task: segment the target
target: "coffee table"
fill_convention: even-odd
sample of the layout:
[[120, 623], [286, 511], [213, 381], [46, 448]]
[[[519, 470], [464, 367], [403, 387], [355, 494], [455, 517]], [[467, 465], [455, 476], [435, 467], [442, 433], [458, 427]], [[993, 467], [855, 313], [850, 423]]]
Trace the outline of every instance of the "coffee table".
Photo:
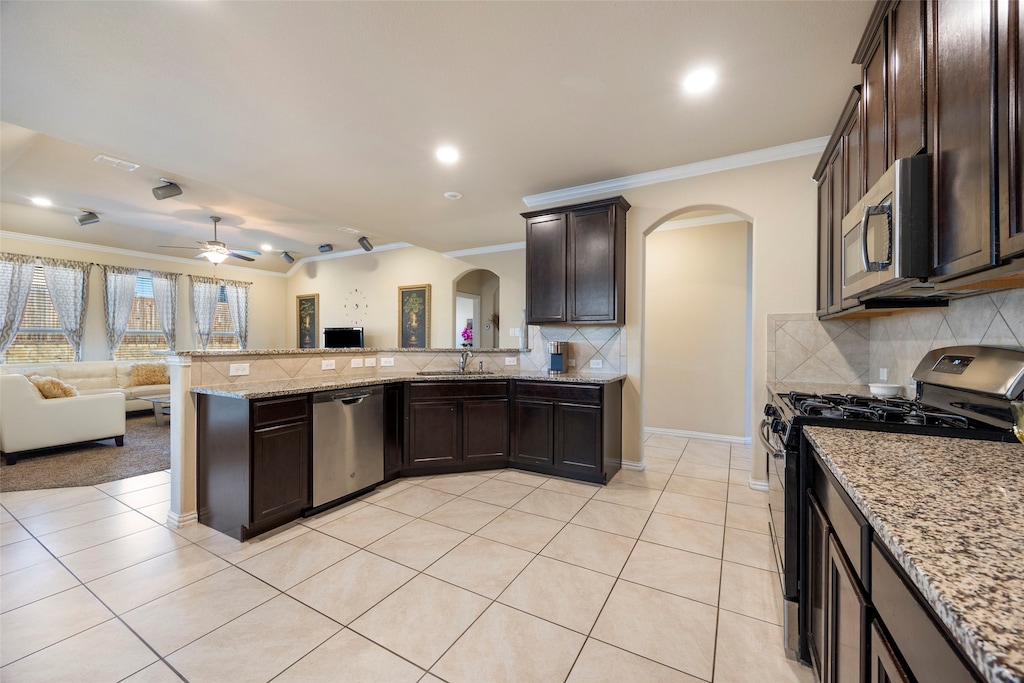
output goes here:
[[170, 414], [170, 395], [160, 395], [161, 396], [138, 397], [142, 400], [148, 401], [153, 404], [154, 415], [158, 426], [163, 426], [167, 424], [167, 418]]

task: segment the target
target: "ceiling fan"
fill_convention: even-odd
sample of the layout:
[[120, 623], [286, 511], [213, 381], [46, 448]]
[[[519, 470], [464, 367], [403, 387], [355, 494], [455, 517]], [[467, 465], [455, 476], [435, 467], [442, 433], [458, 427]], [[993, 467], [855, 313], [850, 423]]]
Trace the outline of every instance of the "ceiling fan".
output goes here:
[[[263, 254], [259, 251], [253, 250], [229, 249], [226, 244], [217, 240], [217, 224], [222, 218], [218, 216], [210, 216], [214, 229], [214, 239], [210, 241], [198, 241], [202, 246], [203, 251], [195, 256], [195, 258], [205, 258], [215, 265], [225, 261], [228, 257], [232, 257], [251, 262], [255, 260], [248, 255], [258, 256]], [[164, 248], [189, 249], [195, 248], [164, 245], [160, 246]]]

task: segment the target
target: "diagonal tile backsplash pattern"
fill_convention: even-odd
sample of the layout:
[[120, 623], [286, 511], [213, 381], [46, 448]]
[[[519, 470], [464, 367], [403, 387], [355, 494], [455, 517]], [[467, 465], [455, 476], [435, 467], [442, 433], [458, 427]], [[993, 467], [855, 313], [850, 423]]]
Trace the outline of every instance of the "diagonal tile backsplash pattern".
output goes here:
[[766, 377], [770, 384], [780, 382], [795, 385], [827, 385], [828, 389], [819, 387], [819, 391], [855, 392], [867, 382], [870, 373], [869, 350], [869, 320], [841, 321], [819, 321], [813, 313], [769, 315], [767, 323], [767, 358]]
[[[520, 360], [524, 371], [545, 371], [549, 366], [549, 355], [547, 351], [547, 343], [551, 341], [565, 341], [569, 343], [568, 359], [575, 362], [575, 369], [582, 372], [621, 373], [626, 366], [626, 356], [625, 341], [620, 327], [612, 325], [589, 325], [583, 326], [561, 325], [529, 326], [530, 351], [521, 353]], [[594, 360], [600, 360], [602, 368], [591, 368], [589, 363]]]

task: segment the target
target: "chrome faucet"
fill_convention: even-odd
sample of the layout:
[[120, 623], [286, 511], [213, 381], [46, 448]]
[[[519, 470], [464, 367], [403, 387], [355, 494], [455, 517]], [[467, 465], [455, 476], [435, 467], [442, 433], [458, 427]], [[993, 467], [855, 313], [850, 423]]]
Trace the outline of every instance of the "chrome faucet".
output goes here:
[[473, 354], [469, 350], [465, 350], [461, 352], [461, 356], [459, 362], [459, 372], [461, 373], [465, 372], [469, 358], [471, 358]]

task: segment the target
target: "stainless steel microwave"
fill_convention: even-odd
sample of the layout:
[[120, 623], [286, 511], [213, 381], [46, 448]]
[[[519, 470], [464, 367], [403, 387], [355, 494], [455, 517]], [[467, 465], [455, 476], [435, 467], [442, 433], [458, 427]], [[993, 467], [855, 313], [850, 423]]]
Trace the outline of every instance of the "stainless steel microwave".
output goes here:
[[843, 219], [842, 226], [842, 297], [844, 306], [852, 306], [868, 298], [897, 295], [900, 291], [925, 280], [929, 273], [930, 154], [898, 159]]

